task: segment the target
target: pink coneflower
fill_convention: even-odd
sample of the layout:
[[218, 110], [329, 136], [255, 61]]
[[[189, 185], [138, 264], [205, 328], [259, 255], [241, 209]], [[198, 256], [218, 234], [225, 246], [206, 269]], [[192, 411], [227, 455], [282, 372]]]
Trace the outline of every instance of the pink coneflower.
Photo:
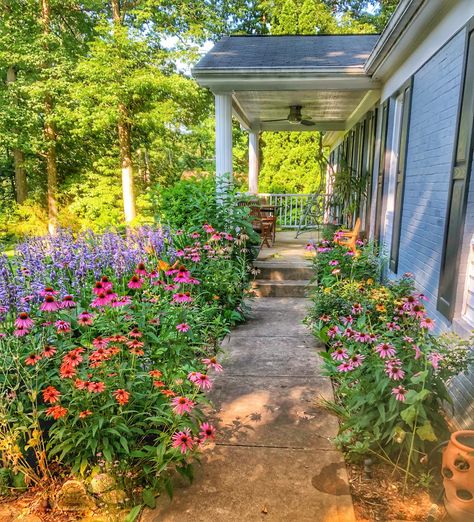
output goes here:
[[107, 288], [109, 289], [105, 290], [105, 297], [107, 300], [107, 304], [110, 304], [111, 301], [117, 299], [118, 296], [116, 292], [114, 292], [111, 288]]
[[172, 448], [180, 448], [181, 453], [184, 454], [189, 450], [193, 450], [194, 442], [191, 433], [190, 429], [186, 428], [184, 431], [180, 431], [173, 434], [172, 439]]
[[200, 233], [198, 232], [194, 232], [190, 234], [190, 237], [194, 239], [198, 239], [200, 237]]
[[127, 286], [131, 289], [141, 289], [144, 283], [144, 280], [139, 277], [138, 275], [134, 275], [130, 280]]
[[393, 331], [395, 330], [399, 331], [400, 330], [400, 326], [395, 322], [391, 321], [393, 322], [390, 322], [386, 323], [386, 325], [389, 331]]
[[163, 280], [159, 279], [153, 279], [151, 282], [152, 285], [155, 286], [161, 286], [165, 285], [165, 282]]
[[415, 360], [417, 360], [421, 357], [422, 353], [420, 349], [417, 345], [413, 344], [412, 347], [415, 351]]
[[128, 335], [133, 338], [138, 338], [142, 337], [143, 334], [142, 333], [139, 329], [135, 327], [130, 331]]
[[71, 332], [71, 325], [68, 321], [59, 320], [54, 323], [54, 324], [57, 330], [57, 333], [62, 333], [62, 334]]
[[364, 343], [368, 343], [373, 342], [371, 335], [375, 335], [362, 332], [358, 332], [354, 335], [354, 339], [359, 342]]
[[40, 292], [40, 296], [42, 297], [58, 295], [60, 293], [51, 287], [46, 287]]
[[189, 293], [190, 292], [186, 292], [184, 293], [177, 293], [173, 295], [173, 302], [180, 303], [187, 303], [192, 302], [193, 299], [192, 298]]
[[101, 281], [97, 281], [99, 282], [96, 282], [92, 290], [95, 295], [98, 295], [105, 292], [105, 288], [106, 289], [104, 285]]
[[177, 325], [176, 324], [176, 329], [180, 332], [184, 332], [184, 333], [189, 331], [190, 329], [190, 328], [189, 324], [185, 323], [181, 323]]
[[333, 269], [331, 272], [332, 275], [337, 275], [342, 271], [339, 269]]
[[138, 263], [136, 269], [135, 268], [135, 273], [140, 276], [146, 276], [147, 274], [146, 266], [143, 262], [139, 262], [141, 263]]
[[193, 371], [189, 373], [187, 377], [192, 382], [196, 382], [196, 381], [198, 377], [198, 373], [199, 372]]
[[196, 376], [195, 382], [194, 380], [193, 382], [201, 389], [206, 389], [208, 390], [212, 388], [212, 382], [207, 375], [207, 374], [200, 373], [198, 372]]
[[341, 322], [346, 326], [353, 323], [354, 318], [350, 315], [348, 316], [347, 316], [340, 318]]
[[420, 321], [420, 326], [421, 328], [425, 328], [429, 330], [431, 330], [433, 329], [435, 325], [434, 321], [430, 318], [428, 317], [426, 317]]
[[24, 312], [21, 312], [15, 321], [15, 325], [17, 328], [28, 329], [32, 328], [34, 324], [33, 320], [29, 317], [28, 313]]
[[329, 265], [332, 266], [337, 266], [339, 265], [339, 261], [337, 260], [331, 260], [330, 262], [329, 260]]
[[393, 380], [401, 380], [405, 376], [405, 372], [400, 367], [400, 366], [395, 365], [391, 364], [386, 366], [386, 370], [385, 370], [388, 376]]
[[138, 339], [134, 339], [129, 341], [125, 344], [130, 348], [133, 349], [141, 348], [144, 346], [144, 342], [140, 341], [136, 340]]
[[169, 291], [174, 291], [180, 287], [178, 286], [180, 285], [172, 283], [174, 284], [165, 284], [164, 286], [164, 290]]
[[427, 357], [430, 362], [432, 366], [435, 370], [438, 369], [439, 365], [439, 361], [443, 360], [444, 358], [445, 357], [437, 352], [431, 352]]
[[60, 302], [60, 307], [64, 309], [70, 308], [74, 308], [77, 306], [76, 303], [75, 303], [72, 295], [65, 295], [61, 303]]
[[37, 364], [42, 358], [42, 356], [37, 354], [31, 354], [25, 358], [25, 364], [31, 366], [33, 366]]
[[120, 307], [125, 306], [131, 304], [132, 300], [129, 296], [119, 296], [121, 297], [113, 298], [109, 303], [111, 307]]
[[216, 357], [211, 357], [213, 358], [207, 358], [202, 360], [203, 364], [205, 364], [206, 365], [208, 369], [212, 367], [215, 371], [220, 372], [223, 370], [222, 365], [218, 363]]
[[198, 285], [202, 283], [197, 279], [192, 277], [190, 279], [189, 277], [188, 284]]
[[333, 338], [340, 333], [338, 326], [332, 326], [328, 329], [327, 334], [329, 338]]
[[22, 337], [30, 333], [30, 330], [27, 328], [22, 327], [18, 327], [13, 331], [13, 335], [16, 337]]
[[356, 368], [361, 366], [363, 361], [365, 358], [365, 356], [361, 354], [354, 354], [354, 355], [350, 357], [350, 363], [352, 364], [353, 368]]
[[394, 395], [395, 395], [396, 400], [403, 402], [405, 401], [406, 397], [407, 390], [402, 386], [400, 384], [400, 386], [393, 388], [391, 393]]
[[330, 316], [326, 314], [324, 314], [319, 317], [319, 319], [320, 321], [325, 322], [329, 322], [330, 320]]
[[332, 359], [336, 361], [343, 361], [343, 360], [348, 358], [349, 357], [348, 353], [346, 349], [341, 347], [337, 347], [331, 354]]
[[191, 276], [189, 271], [188, 271], [184, 265], [181, 265], [178, 270], [173, 280], [177, 283], [188, 283]]
[[343, 363], [338, 366], [337, 367], [337, 371], [342, 372], [348, 372], [353, 370], [353, 366], [351, 362], [345, 361]]
[[362, 313], [363, 309], [362, 305], [358, 303], [357, 303], [352, 306], [352, 313], [356, 315]]
[[206, 223], [203, 225], [203, 229], [208, 233], [214, 233], [215, 231], [215, 229], [210, 225]]
[[173, 406], [173, 410], [175, 414], [182, 415], [185, 413], [190, 413], [193, 408], [194, 408], [195, 404], [193, 401], [185, 397], [176, 397], [170, 402]]
[[348, 327], [344, 330], [343, 335], [349, 339], [355, 337], [359, 332], [349, 327]]
[[202, 440], [202, 441], [211, 440], [215, 440], [216, 428], [210, 424], [206, 422], [205, 422], [201, 424], [199, 434]]
[[97, 336], [92, 342], [93, 346], [97, 348], [106, 348], [110, 342], [109, 339], [104, 338], [100, 336]]
[[48, 312], [54, 312], [58, 310], [59, 309], [59, 305], [56, 301], [53, 295], [47, 294], [49, 295], [46, 295], [43, 302], [40, 307], [40, 310]]
[[91, 302], [90, 306], [94, 308], [103, 307], [109, 304], [110, 299], [108, 297], [105, 291], [100, 291], [102, 292], [98, 293], [96, 298]]
[[82, 326], [89, 326], [93, 324], [93, 315], [86, 311], [82, 311], [78, 316], [78, 323]]
[[105, 290], [112, 288], [113, 284], [112, 283], [107, 276], [102, 276], [100, 282]]
[[413, 343], [414, 341], [415, 340], [411, 337], [405, 335], [403, 338], [404, 341], [408, 343]]
[[379, 355], [382, 358], [394, 357], [396, 355], [396, 351], [393, 345], [392, 345], [388, 343], [380, 343], [380, 344], [376, 346], [375, 350]]

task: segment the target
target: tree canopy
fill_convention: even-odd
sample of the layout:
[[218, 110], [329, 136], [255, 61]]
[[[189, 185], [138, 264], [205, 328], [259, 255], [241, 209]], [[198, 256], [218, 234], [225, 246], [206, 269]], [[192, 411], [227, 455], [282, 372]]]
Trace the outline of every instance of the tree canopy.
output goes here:
[[[99, 228], [127, 221], [149, 219], [154, 191], [192, 173], [197, 175], [214, 172], [213, 97], [183, 71], [199, 58], [199, 46], [227, 34], [311, 34], [379, 31], [396, 4], [396, 0], [385, 0], [373, 7], [373, 2], [358, 0], [179, 0], [171, 3], [165, 0], [17, 0], [0, 0], [0, 232], [38, 232], [61, 225]], [[321, 182], [321, 156], [319, 132], [262, 134], [261, 191], [314, 191]], [[247, 167], [246, 134], [234, 125], [234, 167], [237, 181], [244, 180]]]

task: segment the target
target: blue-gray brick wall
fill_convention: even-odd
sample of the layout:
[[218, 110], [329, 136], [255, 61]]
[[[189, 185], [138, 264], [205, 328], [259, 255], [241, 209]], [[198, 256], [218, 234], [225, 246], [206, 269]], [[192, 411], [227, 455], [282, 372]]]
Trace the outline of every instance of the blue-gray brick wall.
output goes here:
[[[414, 274], [418, 289], [429, 298], [427, 305], [428, 313], [436, 321], [438, 333], [452, 328], [450, 322], [436, 310], [437, 295], [453, 153], [462, 74], [465, 33], [461, 31], [434, 55], [414, 76], [413, 93], [405, 178], [405, 190], [401, 229], [399, 261], [399, 275], [409, 271]], [[455, 405], [454, 423], [465, 428], [474, 426], [474, 378], [472, 374], [454, 379], [451, 390]], [[460, 280], [464, 281], [464, 268], [468, 253], [468, 245], [474, 232], [474, 178], [471, 184], [462, 253]], [[464, 291], [463, 284], [459, 285], [460, 292]]]

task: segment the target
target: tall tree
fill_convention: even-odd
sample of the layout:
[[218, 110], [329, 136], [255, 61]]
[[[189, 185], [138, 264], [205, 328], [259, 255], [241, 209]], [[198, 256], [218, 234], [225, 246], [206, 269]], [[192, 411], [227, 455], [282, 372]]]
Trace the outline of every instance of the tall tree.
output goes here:
[[[14, 164], [15, 180], [15, 194], [17, 203], [22, 204], [26, 200], [28, 191], [25, 163], [25, 154], [18, 145], [15, 145], [12, 151]], [[17, 79], [17, 73], [14, 66], [9, 66], [6, 75], [6, 82], [12, 89]], [[12, 130], [17, 133], [16, 129]]]

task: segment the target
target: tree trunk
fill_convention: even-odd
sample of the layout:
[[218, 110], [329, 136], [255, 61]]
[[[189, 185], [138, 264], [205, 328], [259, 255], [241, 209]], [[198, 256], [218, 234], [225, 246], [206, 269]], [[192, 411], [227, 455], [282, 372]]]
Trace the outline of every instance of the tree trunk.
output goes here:
[[119, 119], [118, 126], [119, 146], [121, 159], [122, 181], [123, 203], [124, 209], [125, 221], [128, 223], [134, 220], [136, 216], [133, 169], [131, 150], [131, 127], [128, 118], [128, 112], [125, 104], [119, 104]]
[[[43, 130], [46, 143], [46, 154], [47, 184], [48, 222], [48, 229], [51, 234], [55, 234], [57, 227], [57, 187], [58, 183], [57, 179], [56, 132], [53, 122], [51, 120], [51, 116], [53, 109], [53, 101], [50, 94], [46, 93], [44, 101], [45, 117], [44, 129]], [[49, 0], [41, 0], [41, 21], [43, 28], [43, 34], [47, 37], [50, 32], [50, 7]], [[44, 64], [44, 68], [48, 68], [48, 64]], [[47, 43], [45, 43], [46, 48], [47, 50]]]
[[[16, 146], [12, 151], [14, 163], [15, 177], [15, 191], [17, 203], [21, 204], [27, 199], [27, 185], [26, 170], [24, 166], [25, 157], [24, 156], [24, 152]], [[13, 84], [16, 80], [16, 71], [14, 67], [9, 67], [7, 70], [7, 79], [6, 77], [7, 84]]]
[[[134, 189], [133, 166], [131, 146], [131, 127], [128, 110], [127, 106], [123, 103], [119, 103], [118, 109], [119, 115], [117, 127], [118, 127], [118, 134], [120, 155], [122, 176], [122, 184], [123, 202], [125, 221], [129, 223], [134, 220], [136, 216], [135, 193]], [[114, 25], [117, 29], [121, 24], [121, 13], [119, 0], [111, 0], [112, 14]]]

